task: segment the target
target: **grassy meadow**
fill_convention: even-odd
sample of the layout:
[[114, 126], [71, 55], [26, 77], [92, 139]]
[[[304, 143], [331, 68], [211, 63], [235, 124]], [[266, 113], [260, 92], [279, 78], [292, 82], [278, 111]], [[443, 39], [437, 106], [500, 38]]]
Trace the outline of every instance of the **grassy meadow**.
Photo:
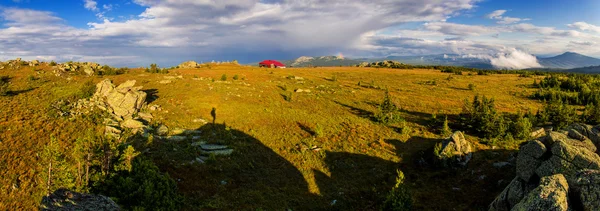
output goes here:
[[[11, 92], [10, 96], [0, 96], [0, 170], [0, 205], [0, 209], [35, 210], [45, 192], [44, 178], [39, 176], [44, 169], [38, 156], [51, 137], [56, 137], [63, 149], [73, 148], [73, 141], [90, 130], [102, 132], [103, 126], [85, 118], [72, 119], [52, 117], [47, 110], [57, 99], [75, 94], [85, 82], [91, 80], [96, 83], [107, 77], [117, 84], [134, 79], [149, 95], [149, 105], [160, 105], [163, 111], [148, 111], [154, 115], [153, 125], [164, 124], [174, 131], [181, 129], [202, 131], [198, 140], [171, 141], [150, 138], [134, 143], [135, 148], [151, 159], [175, 180], [184, 198], [182, 207], [186, 210], [337, 210], [378, 210], [387, 193], [394, 185], [397, 170], [403, 171], [417, 210], [483, 210], [514, 176], [514, 167], [493, 167], [493, 163], [508, 160], [518, 147], [517, 143], [503, 147], [494, 147], [481, 143], [479, 138], [467, 134], [467, 138], [475, 147], [474, 157], [466, 170], [436, 170], [420, 167], [416, 161], [421, 154], [445, 137], [431, 127], [431, 115], [449, 116], [450, 127], [462, 110], [464, 99], [471, 100], [476, 94], [494, 98], [499, 111], [513, 113], [538, 110], [543, 104], [527, 97], [537, 90], [531, 86], [535, 78], [508, 74], [479, 75], [467, 72], [459, 75], [426, 69], [399, 69], [336, 67], [271, 69], [223, 64], [203, 66], [197, 69], [175, 69], [166, 74], [147, 73], [142, 69], [133, 69], [125, 74], [113, 76], [72, 76], [70, 80], [54, 76], [49, 67], [24, 67], [18, 70], [0, 70], [0, 75], [9, 75]], [[383, 98], [386, 87], [404, 119], [404, 123], [385, 125], [375, 122], [372, 118]], [[233, 155], [211, 157], [203, 164], [191, 162], [201, 153], [190, 144], [199, 140], [230, 145], [234, 150]], [[212, 108], [216, 108], [215, 125], [211, 116]], [[309, 92], [295, 92], [298, 88]], [[168, 84], [158, 83], [170, 79]]]

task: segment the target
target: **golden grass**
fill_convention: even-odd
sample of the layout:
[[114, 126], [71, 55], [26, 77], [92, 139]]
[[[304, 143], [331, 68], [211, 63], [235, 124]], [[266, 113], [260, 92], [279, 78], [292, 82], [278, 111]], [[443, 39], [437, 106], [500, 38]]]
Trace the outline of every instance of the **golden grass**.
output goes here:
[[[535, 90], [529, 87], [534, 78], [523, 78], [516, 75], [457, 75], [422, 69], [408, 70], [342, 67], [269, 69], [231, 65], [219, 65], [208, 68], [171, 70], [169, 74], [150, 74], [137, 69], [123, 75], [107, 76], [117, 84], [134, 78], [146, 90], [155, 90], [158, 98], [150, 104], [162, 105], [163, 111], [153, 113], [155, 122], [163, 123], [172, 128], [212, 130], [192, 121], [199, 118], [211, 121], [210, 112], [213, 107], [217, 109], [217, 124], [224, 124], [245, 140], [229, 142], [237, 151], [230, 158], [218, 157], [216, 162], [202, 165], [178, 165], [189, 161], [179, 160], [175, 155], [186, 145], [170, 143], [156, 143], [161, 146], [152, 149], [168, 151], [150, 155], [160, 167], [178, 181], [179, 187], [186, 197], [185, 209], [278, 209], [291, 208], [295, 210], [316, 209], [376, 209], [388, 190], [392, 187], [397, 167], [406, 173], [408, 182], [414, 193], [416, 209], [446, 209], [451, 206], [461, 210], [485, 207], [503, 187], [496, 187], [499, 179], [510, 180], [512, 170], [501, 170], [491, 167], [491, 163], [506, 158], [513, 149], [491, 150], [488, 146], [477, 143], [477, 137], [467, 136], [478, 151], [469, 169], [463, 172], [437, 171], [417, 168], [413, 163], [414, 157], [431, 146], [442, 137], [432, 132], [425, 123], [432, 114], [459, 114], [465, 99], [471, 100], [476, 93], [494, 98], [500, 111], [513, 113], [529, 109], [535, 112], [542, 104], [526, 97]], [[42, 170], [36, 156], [48, 141], [51, 134], [57, 136], [67, 149], [77, 137], [82, 135], [86, 128], [95, 126], [62, 119], [52, 119], [46, 115], [45, 109], [52, 100], [72, 94], [85, 81], [85, 77], [75, 77], [70, 81], [53, 76], [47, 68], [37, 81], [28, 81], [26, 76], [37, 74], [28, 68], [15, 71], [0, 70], [0, 75], [12, 76], [11, 90], [36, 89], [0, 99], [0, 168], [8, 170], [0, 172], [0, 208], [33, 209], [44, 194], [43, 180], [35, 176]], [[376, 106], [383, 97], [383, 90], [358, 86], [359, 81], [366, 84], [373, 82], [376, 86], [388, 88], [396, 104], [402, 108], [411, 133], [403, 134], [394, 128], [372, 122], [367, 114], [376, 112]], [[311, 90], [310, 93], [293, 93], [293, 100], [288, 103], [282, 96], [298, 88]], [[324, 129], [322, 137], [313, 137], [311, 133], [318, 125]], [[165, 76], [184, 76], [173, 79], [171, 84], [159, 84]], [[203, 133], [203, 139], [219, 142], [218, 137]], [[303, 80], [289, 79], [288, 76], [302, 76]], [[319, 146], [320, 151], [301, 149]], [[228, 81], [219, 81], [223, 74], [227, 75]], [[232, 80], [234, 74], [246, 80]], [[467, 89], [470, 83], [476, 85], [474, 90]], [[93, 77], [98, 83], [103, 78]], [[18, 188], [12, 187], [18, 179]], [[486, 175], [485, 179], [477, 180], [482, 175]], [[337, 81], [329, 80], [335, 75]]]

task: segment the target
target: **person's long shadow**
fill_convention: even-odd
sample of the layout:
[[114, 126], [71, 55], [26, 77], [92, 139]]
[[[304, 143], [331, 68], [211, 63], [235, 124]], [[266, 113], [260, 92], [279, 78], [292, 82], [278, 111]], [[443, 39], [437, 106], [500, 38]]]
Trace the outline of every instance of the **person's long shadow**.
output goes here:
[[[514, 166], [494, 167], [493, 163], [507, 160], [513, 151], [501, 150], [491, 150], [475, 152], [471, 161], [465, 169], [440, 169], [421, 164], [421, 160], [435, 144], [443, 140], [413, 136], [406, 141], [394, 140], [385, 140], [390, 145], [395, 147], [395, 152], [401, 160], [400, 163], [369, 155], [329, 151], [324, 152], [323, 161], [327, 168], [327, 172], [313, 170], [314, 178], [320, 195], [310, 193], [307, 180], [296, 166], [251, 135], [221, 124], [207, 124], [189, 133], [184, 133], [188, 139], [183, 141], [156, 140], [151, 146], [150, 155], [161, 168], [169, 173], [178, 183], [178, 187], [187, 199], [184, 209], [262, 210], [378, 210], [395, 182], [396, 170], [404, 171], [406, 178], [405, 182], [412, 190], [416, 210], [445, 210], [454, 206], [457, 210], [484, 209], [514, 176]], [[223, 144], [235, 150], [230, 156], [201, 157], [207, 163], [199, 164], [194, 160], [202, 156], [194, 143], [200, 142]]]
[[[163, 140], [156, 140], [151, 146], [151, 155], [159, 166], [177, 180], [179, 189], [191, 201], [186, 201], [186, 209], [192, 210], [197, 209], [212, 208], [226, 210], [285, 210], [290, 209], [294, 210], [305, 209], [315, 210], [324, 206], [320, 198], [309, 192], [308, 184], [300, 171], [291, 163], [258, 140], [250, 135], [222, 124], [213, 124], [209, 123], [189, 133], [180, 134], [187, 136], [187, 140], [178, 142]], [[213, 144], [224, 144], [235, 151], [229, 156], [207, 156], [200, 153], [195, 143], [202, 142]], [[205, 163], [199, 164], [197, 158], [203, 159]]]

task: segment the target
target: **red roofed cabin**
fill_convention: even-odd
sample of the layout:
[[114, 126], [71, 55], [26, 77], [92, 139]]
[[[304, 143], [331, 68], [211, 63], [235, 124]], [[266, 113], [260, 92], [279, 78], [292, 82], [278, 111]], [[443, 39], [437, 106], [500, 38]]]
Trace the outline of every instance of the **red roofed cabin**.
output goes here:
[[276, 68], [286, 68], [286, 66], [284, 64], [274, 60], [265, 60], [259, 63], [259, 67]]

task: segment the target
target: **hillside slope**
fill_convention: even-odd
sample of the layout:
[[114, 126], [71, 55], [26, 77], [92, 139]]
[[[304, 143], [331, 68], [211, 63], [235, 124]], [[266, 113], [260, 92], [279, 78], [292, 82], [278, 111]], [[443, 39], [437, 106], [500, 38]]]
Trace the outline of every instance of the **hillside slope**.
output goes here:
[[600, 59], [595, 58], [576, 53], [572, 52], [566, 52], [566, 53], [556, 56], [548, 58], [538, 58], [539, 63], [546, 68], [555, 68], [568, 69], [600, 65]]

